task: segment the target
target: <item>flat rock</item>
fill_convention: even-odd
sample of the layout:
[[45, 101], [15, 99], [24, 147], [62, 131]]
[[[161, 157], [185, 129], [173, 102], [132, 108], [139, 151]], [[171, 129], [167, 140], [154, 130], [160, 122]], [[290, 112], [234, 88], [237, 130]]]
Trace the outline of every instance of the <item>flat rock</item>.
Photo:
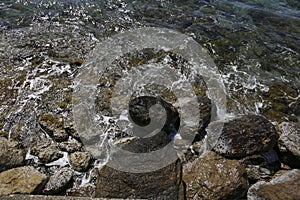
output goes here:
[[68, 187], [72, 180], [73, 174], [73, 170], [71, 170], [71, 169], [66, 167], [59, 170], [54, 174], [51, 176], [44, 189], [43, 192], [47, 194], [56, 194], [62, 191]]
[[282, 122], [278, 127], [280, 136], [278, 142], [279, 151], [279, 155], [283, 163], [295, 168], [300, 168], [300, 125], [299, 123], [287, 122]]
[[226, 157], [233, 158], [237, 158], [246, 157], [246, 156], [269, 151], [274, 147], [278, 139], [278, 135], [274, 126], [268, 120], [261, 116], [253, 115], [246, 115], [239, 118], [235, 119], [224, 124], [223, 130], [221, 135], [216, 145], [213, 150]]
[[186, 163], [183, 167], [183, 181], [186, 185], [186, 199], [234, 199], [242, 197], [246, 194], [247, 188], [248, 188], [247, 179], [245, 178], [246, 172], [243, 166], [236, 160], [228, 160], [217, 154], [213, 152], [209, 152], [201, 158], [198, 158], [192, 162]]
[[23, 167], [16, 168], [0, 173], [0, 195], [18, 194], [27, 194], [38, 193], [43, 185], [47, 178], [47, 176], [41, 173], [32, 167], [27, 166]]
[[96, 194], [96, 197], [106, 198], [139, 199], [179, 199], [179, 190], [181, 179], [181, 165], [178, 159], [178, 161], [168, 166], [163, 168], [156, 171], [145, 173], [131, 173], [119, 171], [115, 169], [105, 166], [99, 169], [99, 176], [97, 182], [95, 194]]
[[21, 148], [19, 144], [18, 143], [14, 141], [10, 141], [3, 137], [0, 137], [0, 172], [16, 167], [22, 166], [23, 165], [26, 153], [25, 149]]
[[300, 192], [299, 188], [300, 182], [300, 170], [298, 169], [294, 169], [283, 173], [279, 170], [277, 177], [275, 173], [275, 177], [269, 181], [268, 182], [264, 181], [260, 181], [251, 186], [247, 194], [247, 198], [250, 200], [269, 199], [275, 200], [284, 199], [290, 200], [295, 199], [300, 199]]

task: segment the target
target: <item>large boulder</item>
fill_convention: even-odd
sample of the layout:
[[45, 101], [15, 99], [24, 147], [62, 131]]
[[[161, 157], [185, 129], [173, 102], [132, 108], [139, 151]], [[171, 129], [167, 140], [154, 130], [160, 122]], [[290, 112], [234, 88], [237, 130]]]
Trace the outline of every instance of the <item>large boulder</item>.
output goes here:
[[27, 166], [23, 167], [16, 168], [0, 173], [0, 195], [17, 194], [26, 194], [39, 193], [41, 190], [47, 178], [47, 176], [41, 173], [32, 167]]
[[293, 169], [295, 170], [291, 170], [284, 173], [280, 170], [277, 174], [276, 173], [274, 178], [269, 181], [260, 181], [251, 186], [247, 194], [247, 196], [249, 200], [267, 199], [279, 199], [300, 199], [300, 192], [299, 188], [300, 182], [300, 170], [298, 169]]
[[261, 116], [253, 115], [246, 115], [239, 118], [235, 119], [224, 124], [223, 130], [221, 135], [214, 149], [218, 153], [226, 157], [233, 158], [239, 158], [244, 157], [258, 153], [270, 151], [276, 144], [278, 137], [277, 133], [274, 126], [268, 120]]
[[217, 154], [213, 152], [209, 152], [202, 157], [197, 159], [192, 162], [186, 163], [183, 167], [183, 180], [186, 185], [186, 199], [234, 199], [239, 198], [244, 196], [247, 190], [248, 186], [247, 179], [245, 178], [246, 172], [243, 166], [236, 160], [228, 160]]
[[97, 181], [96, 192], [96, 197], [107, 198], [120, 198], [124, 199], [128, 198], [137, 199], [179, 199], [179, 190], [181, 179], [181, 165], [178, 159], [177, 161], [170, 165], [156, 171], [145, 173], [132, 173], [119, 171], [110, 167], [106, 166], [99, 169], [99, 176]]
[[292, 167], [296, 168], [300, 168], [300, 124], [298, 123], [289, 122], [284, 122], [279, 125], [279, 132], [280, 136], [278, 141], [279, 153], [282, 162]]
[[0, 172], [16, 167], [23, 165], [26, 153], [25, 149], [21, 148], [19, 144], [15, 141], [10, 141], [3, 137], [0, 137]]

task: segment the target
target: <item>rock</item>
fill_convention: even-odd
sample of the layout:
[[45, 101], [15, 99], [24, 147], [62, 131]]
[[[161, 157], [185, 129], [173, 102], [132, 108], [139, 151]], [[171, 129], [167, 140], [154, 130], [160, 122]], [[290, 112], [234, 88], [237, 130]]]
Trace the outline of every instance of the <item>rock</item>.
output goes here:
[[278, 141], [279, 153], [282, 162], [292, 167], [296, 168], [300, 168], [300, 124], [298, 123], [288, 122], [284, 122], [279, 125], [279, 132], [280, 136]]
[[238, 161], [234, 160], [228, 160], [217, 154], [213, 152], [208, 152], [206, 155], [193, 161], [188, 163], [183, 166], [183, 180], [186, 185], [186, 199], [234, 199], [238, 198], [243, 197], [246, 192], [248, 187], [247, 180], [245, 177], [246, 173], [245, 169]]
[[95, 186], [96, 185], [88, 183], [83, 186], [82, 186], [75, 188], [71, 188], [67, 190], [67, 196], [85, 197], [95, 197]]
[[89, 153], [85, 152], [80, 152], [78, 151], [71, 154], [70, 155], [70, 162], [73, 168], [77, 171], [86, 171], [88, 168], [91, 161], [91, 157]]
[[66, 168], [66, 167], [59, 170], [54, 174], [51, 176], [44, 189], [43, 192], [47, 194], [57, 194], [62, 191], [66, 189], [70, 184], [72, 180], [73, 175], [73, 171], [69, 168]]
[[58, 159], [63, 157], [63, 154], [54, 143], [51, 143], [51, 140], [47, 139], [43, 139], [45, 140], [38, 141], [37, 144], [34, 145], [31, 150], [31, 154], [38, 157], [41, 162], [48, 163], [52, 162]]
[[26, 167], [22, 167], [16, 168], [0, 173], [0, 195], [17, 194], [15, 193], [22, 194], [28, 194], [37, 193], [41, 190], [44, 183], [47, 178], [46, 176], [35, 169], [33, 167], [25, 166]]
[[176, 162], [168, 166], [163, 168], [156, 171], [145, 173], [131, 173], [119, 171], [115, 169], [105, 166], [99, 169], [99, 176], [97, 182], [95, 194], [96, 197], [107, 198], [120, 198], [124, 199], [128, 198], [133, 199], [178, 199], [179, 195], [179, 190], [181, 179], [181, 165], [178, 159]]
[[1, 196], [1, 200], [104, 200], [106, 199], [99, 198], [95, 198], [91, 199], [90, 197], [71, 197], [61, 196], [37, 195], [23, 195], [17, 194], [15, 195], [11, 195]]
[[239, 158], [254, 154], [268, 151], [272, 149], [275, 145], [278, 139], [278, 135], [273, 125], [268, 120], [261, 116], [253, 115], [246, 115], [239, 118], [235, 119], [224, 124], [223, 130], [221, 135], [214, 149], [218, 153], [226, 157], [233, 158]]
[[39, 123], [44, 130], [55, 140], [59, 142], [62, 141], [63, 141], [68, 139], [68, 135], [64, 128], [64, 122], [62, 117], [61, 116], [57, 116], [50, 114], [42, 114], [39, 118]]
[[70, 139], [67, 141], [65, 141], [58, 144], [59, 148], [63, 151], [67, 151], [68, 153], [72, 153], [76, 151], [80, 151], [82, 146], [83, 145], [76, 140], [74, 139]]
[[264, 199], [300, 199], [300, 192], [299, 188], [300, 182], [300, 171], [299, 169], [296, 169], [283, 173], [280, 171], [278, 172], [278, 176], [275, 175], [275, 177], [269, 181], [260, 181], [251, 186], [247, 194], [247, 199], [251, 200]]
[[3, 137], [0, 137], [0, 172], [16, 167], [23, 165], [26, 154], [26, 153], [25, 149], [22, 149], [18, 143], [14, 141], [10, 141]]

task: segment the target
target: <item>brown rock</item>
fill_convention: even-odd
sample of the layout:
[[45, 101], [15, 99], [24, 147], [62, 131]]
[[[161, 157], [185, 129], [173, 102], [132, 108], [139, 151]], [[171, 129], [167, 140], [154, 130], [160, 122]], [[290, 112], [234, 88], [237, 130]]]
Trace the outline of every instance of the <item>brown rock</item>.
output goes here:
[[278, 137], [278, 135], [273, 125], [268, 120], [261, 116], [253, 115], [245, 115], [245, 116], [235, 119], [224, 124], [223, 130], [217, 144], [214, 148], [216, 152], [226, 157], [233, 158], [239, 158], [258, 153], [270, 151], [276, 144]]
[[14, 141], [10, 141], [3, 137], [0, 137], [0, 172], [16, 167], [23, 165], [26, 153], [25, 149], [22, 149], [18, 143]]
[[78, 151], [71, 154], [70, 155], [70, 162], [73, 168], [77, 171], [86, 171], [88, 168], [91, 161], [91, 157], [89, 153], [85, 152], [80, 152]]
[[0, 195], [17, 194], [15, 193], [23, 194], [27, 194], [38, 193], [43, 185], [47, 177], [32, 167], [30, 167], [24, 166], [26, 167], [22, 167], [16, 168], [0, 173]]
[[294, 169], [282, 174], [280, 170], [277, 177], [275, 174], [275, 178], [268, 182], [264, 181], [260, 181], [255, 184], [251, 186], [247, 194], [247, 198], [250, 200], [262, 199], [266, 199], [279, 200], [279, 199], [292, 200], [300, 199], [300, 192], [299, 188], [300, 182], [300, 170], [298, 169]]
[[59, 170], [54, 174], [51, 176], [44, 189], [43, 192], [47, 194], [56, 194], [62, 191], [68, 187], [72, 180], [73, 175], [73, 171], [70, 169], [65, 167]]
[[209, 152], [203, 157], [199, 158], [191, 162], [184, 165], [183, 170], [183, 180], [186, 185], [186, 199], [235, 199], [243, 196], [246, 192], [248, 187], [247, 180], [245, 177], [246, 172], [244, 168], [238, 161], [234, 160], [228, 160], [220, 156], [213, 152]]
[[300, 168], [300, 124], [298, 123], [289, 122], [284, 122], [279, 125], [279, 130], [280, 136], [278, 141], [279, 153], [282, 162], [292, 167], [296, 168]]

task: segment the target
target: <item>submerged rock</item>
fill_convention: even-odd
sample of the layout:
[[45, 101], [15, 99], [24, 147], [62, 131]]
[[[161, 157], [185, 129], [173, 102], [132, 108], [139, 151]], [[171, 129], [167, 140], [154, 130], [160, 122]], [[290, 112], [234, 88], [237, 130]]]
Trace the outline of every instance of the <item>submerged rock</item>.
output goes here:
[[18, 143], [19, 142], [14, 141], [10, 141], [3, 137], [0, 137], [0, 172], [16, 167], [23, 165], [26, 153], [25, 149], [22, 149]]
[[268, 120], [261, 116], [253, 115], [246, 115], [239, 118], [235, 119], [224, 124], [223, 130], [221, 135], [216, 146], [214, 147], [214, 151], [226, 157], [235, 158], [239, 158], [254, 154], [268, 151], [272, 149], [276, 144], [278, 137], [278, 135], [273, 125]]
[[278, 176], [274, 175], [276, 176], [270, 181], [260, 181], [251, 186], [247, 194], [247, 198], [250, 200], [265, 199], [300, 199], [300, 192], [299, 188], [300, 182], [300, 170], [296, 169], [285, 172], [285, 173], [282, 174], [282, 172], [277, 172]]
[[71, 154], [70, 155], [70, 162], [73, 168], [77, 171], [86, 171], [88, 168], [91, 161], [91, 157], [89, 153], [85, 152], [80, 152], [78, 151]]
[[95, 194], [96, 194], [96, 197], [107, 198], [120, 198], [124, 199], [128, 198], [133, 199], [178, 199], [179, 195], [179, 190], [181, 179], [181, 165], [178, 159], [177, 161], [170, 165], [156, 171], [145, 173], [131, 173], [119, 171], [115, 169], [105, 166], [99, 169], [99, 176], [97, 182]]
[[284, 122], [279, 125], [279, 132], [280, 136], [278, 142], [278, 144], [280, 155], [282, 162], [292, 167], [299, 168], [300, 168], [300, 124], [298, 123], [288, 122]]
[[47, 194], [56, 194], [64, 190], [68, 187], [72, 180], [73, 174], [73, 170], [71, 170], [71, 169], [66, 167], [59, 170], [54, 174], [51, 176], [44, 189], [43, 192]]
[[234, 160], [228, 160], [217, 154], [213, 152], [209, 152], [202, 157], [197, 159], [192, 162], [186, 163], [183, 167], [183, 180], [186, 185], [186, 199], [236, 199], [244, 196], [247, 190], [248, 186], [246, 177], [246, 172], [244, 168], [238, 161]]
[[33, 167], [25, 166], [26, 167], [22, 167], [16, 168], [0, 173], [0, 195], [17, 194], [26, 194], [39, 193], [44, 183], [47, 178], [46, 176], [35, 169]]

